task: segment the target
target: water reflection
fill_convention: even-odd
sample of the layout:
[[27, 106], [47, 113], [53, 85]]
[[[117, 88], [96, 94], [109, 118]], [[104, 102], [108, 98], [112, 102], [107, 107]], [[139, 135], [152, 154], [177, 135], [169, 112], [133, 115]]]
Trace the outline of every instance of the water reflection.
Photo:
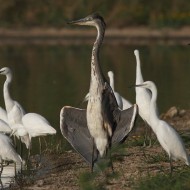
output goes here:
[[[21, 103], [27, 112], [35, 112], [40, 114], [47, 118], [52, 125], [58, 130], [58, 137], [62, 137], [59, 131], [59, 117], [60, 109], [65, 105], [85, 107], [87, 105], [81, 105], [80, 103], [88, 91], [89, 87], [90, 71], [91, 45], [85, 45], [81, 44], [80, 46], [74, 46], [70, 45], [66, 46], [58, 45], [51, 46], [43, 45], [27, 45], [17, 46], [12, 45], [0, 47], [0, 67], [8, 66], [12, 69], [14, 74], [11, 92], [12, 96]], [[136, 66], [134, 53], [134, 49], [139, 49], [142, 63], [142, 71], [145, 80], [152, 80], [157, 84], [158, 90], [158, 105], [160, 112], [164, 112], [170, 107], [174, 105], [184, 108], [189, 108], [190, 104], [189, 100], [190, 94], [189, 86], [190, 82], [190, 77], [189, 73], [190, 69], [190, 50], [189, 46], [143, 46], [113, 45], [104, 44], [101, 53], [101, 63], [104, 74], [107, 76], [107, 71], [113, 70], [115, 74], [115, 89], [124, 97], [132, 102], [135, 102], [135, 93], [134, 89], [128, 89], [128, 86], [135, 83], [135, 68]], [[5, 78], [1, 75], [0, 82], [0, 89], [2, 89]], [[0, 104], [4, 106], [3, 95], [1, 90]]]

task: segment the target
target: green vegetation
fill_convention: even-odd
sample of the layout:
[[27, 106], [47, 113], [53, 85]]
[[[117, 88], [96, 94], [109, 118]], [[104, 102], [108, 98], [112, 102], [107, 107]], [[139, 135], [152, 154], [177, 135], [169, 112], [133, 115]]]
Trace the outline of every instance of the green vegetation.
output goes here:
[[184, 190], [189, 189], [190, 185], [190, 170], [185, 169], [177, 172], [172, 175], [173, 176], [162, 174], [162, 175], [160, 174], [153, 177], [148, 177], [140, 181], [141, 182], [137, 185], [139, 186], [134, 189], [138, 190], [145, 190], [149, 189], [154, 190], [166, 190], [170, 189], [175, 190], [179, 190], [183, 189]]
[[161, 27], [168, 26], [177, 27], [186, 25], [190, 24], [190, 5], [189, 1], [185, 0], [167, 0], [169, 1], [162, 0], [158, 1], [144, 0], [120, 0], [116, 1], [110, 0], [88, 1], [84, 0], [48, 0], [44, 1], [40, 0], [39, 1], [29, 0], [26, 1], [22, 0], [8, 0], [4, 1], [0, 0], [1, 4], [0, 11], [0, 27], [31, 27], [35, 26], [50, 27], [63, 27], [64, 21], [70, 19], [83, 17], [93, 12], [100, 12], [105, 18], [110, 27], [126, 27], [130, 26], [141, 25], [155, 27]]

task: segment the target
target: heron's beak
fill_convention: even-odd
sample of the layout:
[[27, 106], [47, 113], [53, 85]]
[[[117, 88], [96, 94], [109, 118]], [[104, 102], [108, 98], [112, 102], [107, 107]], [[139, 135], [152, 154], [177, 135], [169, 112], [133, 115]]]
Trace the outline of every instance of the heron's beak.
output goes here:
[[81, 25], [85, 25], [83, 24], [87, 21], [83, 18], [78, 20], [67, 22], [67, 24], [72, 24]]

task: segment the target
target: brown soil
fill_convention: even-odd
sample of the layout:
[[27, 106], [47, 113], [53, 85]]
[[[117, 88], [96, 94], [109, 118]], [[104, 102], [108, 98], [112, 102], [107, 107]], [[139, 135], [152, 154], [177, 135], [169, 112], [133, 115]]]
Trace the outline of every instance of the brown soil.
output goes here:
[[[126, 145], [122, 153], [114, 155], [114, 159], [113, 163], [114, 171], [117, 175], [117, 177], [111, 178], [110, 176], [113, 172], [109, 169], [98, 174], [95, 180], [95, 185], [100, 184], [106, 189], [132, 189], [138, 182], [141, 178], [148, 176], [153, 176], [159, 173], [170, 174], [170, 167], [167, 155], [165, 153], [157, 142], [155, 138], [154, 138], [152, 147], [144, 147], [140, 145], [135, 144], [135, 141], [139, 142], [139, 140], [143, 135], [144, 128], [138, 125], [143, 123], [138, 121], [136, 129], [132, 132], [130, 136], [126, 141]], [[35, 171], [30, 180], [25, 180], [25, 178], [21, 180], [17, 179], [17, 182], [12, 189], [18, 189], [31, 190], [36, 189], [34, 190], [58, 189], [60, 190], [71, 189], [75, 190], [84, 188], [84, 182], [80, 183], [81, 176], [85, 174], [85, 173], [90, 175], [90, 166], [81, 158], [79, 154], [74, 151], [68, 151], [61, 154], [49, 154], [43, 155], [40, 164], [37, 160], [38, 156], [36, 156], [31, 159], [32, 165]], [[163, 118], [166, 120], [178, 130], [181, 135], [189, 135], [190, 131], [190, 111], [183, 110], [179, 110], [175, 107], [170, 109], [167, 113], [161, 116]], [[174, 166], [174, 172], [178, 171], [185, 167], [186, 167], [183, 162], [177, 161], [178, 162], [173, 162]], [[190, 153], [190, 148], [188, 150]]]

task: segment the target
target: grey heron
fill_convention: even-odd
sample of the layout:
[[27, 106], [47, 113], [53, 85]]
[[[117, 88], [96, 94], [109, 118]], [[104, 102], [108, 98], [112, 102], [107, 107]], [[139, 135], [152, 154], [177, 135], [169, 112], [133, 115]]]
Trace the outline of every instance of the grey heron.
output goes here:
[[163, 149], [168, 153], [170, 161], [170, 166], [171, 172], [172, 174], [172, 159], [174, 160], [178, 160], [178, 159], [183, 161], [187, 164], [185, 165], [190, 165], [190, 159], [189, 155], [188, 155], [183, 142], [180, 136], [176, 131], [175, 129], [171, 127], [168, 123], [164, 121], [159, 119], [159, 117], [157, 113], [157, 103], [156, 105], [157, 97], [157, 89], [155, 84], [151, 81], [146, 81], [141, 84], [135, 85], [138, 88], [148, 89], [151, 91], [150, 110], [149, 119], [149, 123]]
[[91, 76], [88, 102], [86, 111], [84, 110], [67, 106], [63, 107], [60, 113], [60, 128], [63, 135], [70, 143], [73, 147], [76, 150], [84, 157], [86, 161], [90, 163], [92, 171], [95, 164], [99, 157], [104, 157], [112, 146], [112, 145], [121, 143], [127, 136], [133, 127], [137, 111], [137, 105], [134, 105], [130, 108], [126, 110], [122, 111], [119, 108], [113, 92], [109, 84], [106, 80], [102, 72], [101, 67], [99, 61], [99, 55], [100, 49], [104, 36], [105, 29], [106, 25], [103, 18], [98, 14], [96, 13], [79, 20], [69, 22], [69, 24], [86, 25], [95, 27], [97, 30], [97, 36], [92, 49], [91, 64]]

